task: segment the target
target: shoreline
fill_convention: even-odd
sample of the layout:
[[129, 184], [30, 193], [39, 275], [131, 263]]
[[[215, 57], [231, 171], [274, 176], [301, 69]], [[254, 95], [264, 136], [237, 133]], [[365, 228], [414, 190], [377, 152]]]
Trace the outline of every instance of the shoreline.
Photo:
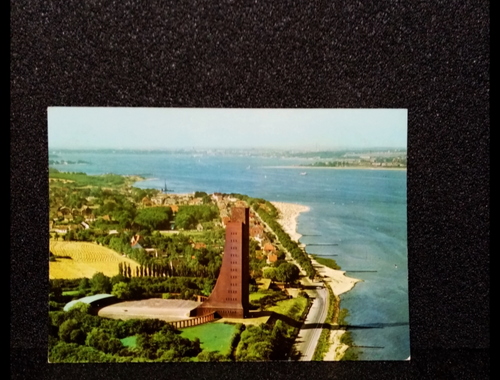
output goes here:
[[[362, 280], [345, 276], [345, 271], [339, 270], [335, 270], [319, 263], [310, 255], [308, 255], [313, 266], [326, 283], [326, 286], [330, 286], [335, 296], [339, 297], [339, 295], [348, 292], [354, 287], [357, 282], [361, 282]], [[285, 232], [289, 234], [291, 238], [297, 242], [302, 235], [297, 232], [297, 221], [298, 217], [301, 213], [310, 211], [309, 207], [304, 205], [280, 202], [270, 202], [277, 208], [280, 213], [280, 218], [277, 220], [280, 224]], [[341, 338], [346, 330], [338, 328], [331, 331], [329, 339], [330, 345], [329, 349], [325, 355], [323, 361], [339, 361], [349, 347], [341, 342]]]
[[[339, 295], [349, 291], [354, 287], [356, 283], [362, 281], [362, 280], [345, 276], [345, 271], [332, 269], [319, 263], [309, 254], [309, 257], [313, 266], [317, 270], [318, 274], [324, 278], [326, 282], [328, 282], [335, 295]], [[298, 217], [301, 213], [310, 211], [309, 207], [304, 205], [281, 202], [270, 202], [276, 207], [280, 213], [280, 218], [276, 220], [282, 227], [285, 232], [289, 234], [292, 240], [299, 242], [299, 240], [302, 235], [297, 232], [297, 221]]]

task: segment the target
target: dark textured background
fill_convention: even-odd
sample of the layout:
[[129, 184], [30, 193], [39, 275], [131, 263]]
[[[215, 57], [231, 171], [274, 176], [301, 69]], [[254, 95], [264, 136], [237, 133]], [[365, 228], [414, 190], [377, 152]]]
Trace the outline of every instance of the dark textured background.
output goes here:
[[[235, 1], [11, 1], [11, 378], [27, 379], [204, 378], [230, 379], [241, 378], [264, 379], [390, 378], [479, 379], [489, 378], [489, 65], [489, 3], [485, 1], [378, 1], [373, 4], [352, 0], [326, 2], [254, 1], [245, 5]], [[408, 236], [411, 346], [412, 362], [209, 364], [47, 365], [47, 325], [48, 253], [47, 106], [87, 106], [313, 108], [409, 108], [408, 143]]]

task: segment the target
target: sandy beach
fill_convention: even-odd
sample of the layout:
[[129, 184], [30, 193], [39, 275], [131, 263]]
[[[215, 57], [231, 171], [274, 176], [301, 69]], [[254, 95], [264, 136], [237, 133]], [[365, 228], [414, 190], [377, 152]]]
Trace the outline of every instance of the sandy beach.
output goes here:
[[276, 208], [280, 213], [280, 218], [277, 220], [280, 224], [285, 232], [288, 233], [292, 240], [298, 242], [302, 235], [297, 232], [297, 219], [301, 212], [307, 212], [311, 209], [306, 206], [298, 204], [287, 203], [281, 202], [271, 202]]

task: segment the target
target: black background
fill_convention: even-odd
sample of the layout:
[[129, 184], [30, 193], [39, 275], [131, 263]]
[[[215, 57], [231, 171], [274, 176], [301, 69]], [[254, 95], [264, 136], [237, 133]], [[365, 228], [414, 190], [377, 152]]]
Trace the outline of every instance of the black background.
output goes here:
[[[16, 379], [214, 378], [221, 379], [275, 379], [382, 378], [481, 379], [489, 377], [489, 37], [489, 3], [485, 1], [354, 1], [197, 1], [31, 1], [11, 1], [11, 374]], [[47, 364], [47, 337], [48, 247], [47, 106], [219, 107], [262, 108], [408, 108], [408, 237], [411, 362], [406, 362], [134, 364]]]

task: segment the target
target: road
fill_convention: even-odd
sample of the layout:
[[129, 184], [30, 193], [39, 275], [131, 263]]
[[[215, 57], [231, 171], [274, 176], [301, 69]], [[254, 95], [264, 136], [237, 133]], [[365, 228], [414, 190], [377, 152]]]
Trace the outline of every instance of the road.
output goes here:
[[304, 323], [301, 328], [295, 342], [295, 348], [300, 354], [299, 360], [304, 361], [310, 361], [313, 356], [320, 336], [323, 329], [322, 327], [327, 315], [329, 298], [329, 294], [323, 283], [310, 283], [318, 288], [314, 289], [307, 289], [305, 290], [311, 298], [314, 298], [312, 305]]
[[[301, 267], [292, 257], [288, 250], [281, 246], [286, 254], [286, 260], [292, 262], [299, 268], [300, 272], [303, 277], [301, 283], [306, 287], [305, 291], [313, 300], [310, 310], [295, 340], [294, 347], [300, 355], [299, 361], [310, 361], [313, 356], [320, 336], [323, 329], [322, 326], [325, 321], [328, 311], [329, 293], [323, 282], [312, 282], [307, 276], [307, 274]], [[256, 213], [256, 217], [265, 227], [267, 232], [273, 233], [279, 242], [279, 240], [273, 230]]]

